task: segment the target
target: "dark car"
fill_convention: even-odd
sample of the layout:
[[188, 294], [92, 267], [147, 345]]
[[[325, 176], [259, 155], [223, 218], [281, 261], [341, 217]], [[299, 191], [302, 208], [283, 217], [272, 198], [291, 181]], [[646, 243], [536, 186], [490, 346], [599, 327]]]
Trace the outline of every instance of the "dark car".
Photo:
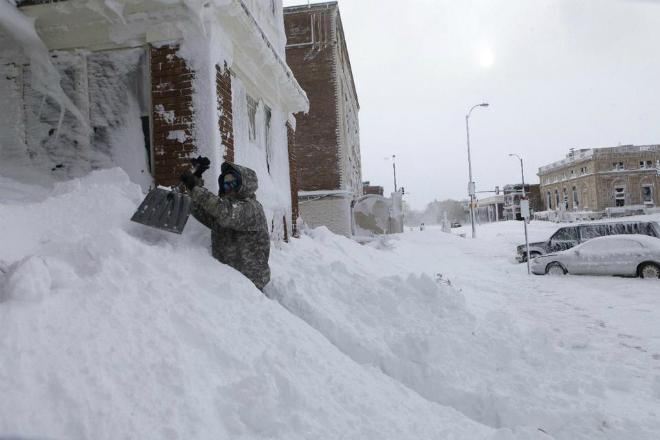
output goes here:
[[461, 223], [457, 222], [452, 222], [450, 226], [452, 227], [450, 228], [457, 228], [462, 226]]
[[[568, 226], [560, 228], [546, 241], [529, 243], [530, 258], [535, 258], [549, 253], [562, 251], [571, 248], [592, 238], [611, 235], [630, 234], [640, 234], [660, 238], [660, 226], [657, 222], [631, 221], [624, 222], [597, 223], [590, 223]], [[516, 259], [520, 262], [526, 262], [526, 248], [524, 244], [518, 246]]]

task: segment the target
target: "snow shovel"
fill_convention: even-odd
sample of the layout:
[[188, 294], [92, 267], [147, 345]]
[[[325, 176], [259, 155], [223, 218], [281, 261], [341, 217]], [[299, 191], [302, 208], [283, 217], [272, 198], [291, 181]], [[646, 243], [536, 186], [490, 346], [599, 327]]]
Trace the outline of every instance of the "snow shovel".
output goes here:
[[[184, 192], [185, 188], [181, 183], [170, 190], [163, 188], [155, 188], [149, 192], [132, 217], [132, 221], [148, 226], [179, 234], [183, 232], [185, 226], [190, 214], [192, 201], [190, 197]], [[200, 157], [190, 160], [193, 166], [192, 173], [200, 179], [202, 174], [210, 166], [210, 162], [206, 157]]]

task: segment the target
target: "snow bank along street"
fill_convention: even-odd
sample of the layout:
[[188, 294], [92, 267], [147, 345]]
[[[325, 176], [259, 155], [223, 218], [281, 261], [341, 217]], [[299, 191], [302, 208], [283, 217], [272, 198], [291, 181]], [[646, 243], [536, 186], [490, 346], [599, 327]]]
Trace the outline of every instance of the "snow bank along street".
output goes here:
[[[141, 191], [118, 169], [95, 172], [83, 179], [57, 184], [52, 192], [2, 179], [0, 193], [15, 195], [0, 202], [0, 271], [0, 435], [58, 439], [165, 438], [394, 439], [411, 438], [512, 439], [545, 438], [536, 428], [496, 429], [468, 418], [455, 409], [428, 400], [393, 377], [376, 362], [357, 362], [319, 331], [262, 294], [238, 272], [220, 264], [209, 255], [207, 230], [192, 220], [181, 237], [131, 224], [128, 219], [141, 199]], [[299, 248], [284, 245], [275, 258], [293, 258], [347, 244], [330, 235], [324, 239], [304, 238]], [[414, 281], [408, 291], [431, 299], [456, 296], [438, 289], [430, 280], [419, 278], [419, 294]], [[327, 277], [326, 288], [335, 286], [333, 278], [351, 282], [348, 274], [324, 271], [320, 273], [301, 273], [301, 284]], [[294, 269], [279, 264], [275, 275], [284, 285]], [[381, 252], [354, 244], [353, 251], [372, 256]], [[343, 317], [328, 309], [325, 320], [338, 321]], [[384, 303], [384, 314], [397, 314]]]
[[[521, 234], [519, 222], [480, 227], [480, 239], [472, 241], [431, 229], [406, 233], [364, 246], [320, 228], [272, 250], [273, 283], [266, 288], [267, 298], [237, 272], [209, 256], [207, 230], [192, 220], [181, 237], [128, 222], [142, 192], [117, 168], [56, 185], [52, 190], [3, 179], [0, 183], [0, 277], [0, 434], [44, 438], [263, 438], [310, 439], [363, 438], [654, 439], [660, 435], [660, 337], [657, 322], [660, 285], [640, 279], [527, 277], [524, 266], [513, 262], [513, 252]], [[557, 225], [531, 223], [532, 235], [543, 239]]]

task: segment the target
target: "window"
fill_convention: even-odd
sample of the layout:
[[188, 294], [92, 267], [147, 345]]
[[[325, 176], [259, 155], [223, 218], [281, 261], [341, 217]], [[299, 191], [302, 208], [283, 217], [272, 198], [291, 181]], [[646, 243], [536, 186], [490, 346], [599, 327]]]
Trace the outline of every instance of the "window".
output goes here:
[[248, 120], [248, 133], [250, 141], [256, 141], [256, 123], [257, 101], [249, 95], [246, 95], [247, 106]]
[[564, 203], [563, 207], [564, 209], [568, 209], [568, 193], [566, 188], [563, 188], [563, 203]]
[[552, 192], [548, 191], [546, 197], [546, 201], [547, 209], [550, 210], [552, 206], [552, 200], [551, 193]]
[[614, 162], [612, 165], [612, 169], [615, 170], [623, 170], [625, 169], [624, 162], [620, 161], [621, 162]]
[[614, 188], [614, 192], [615, 206], [617, 207], [621, 207], [625, 206], [625, 187], [621, 186], [618, 186]]
[[579, 203], [578, 192], [576, 186], [573, 186], [572, 190], [573, 194], [573, 205], [574, 209], [577, 209], [579, 207]]
[[557, 231], [551, 238], [551, 240], [560, 241], [578, 241], [578, 231], [576, 227], [568, 227], [566, 228], [562, 228]]
[[640, 169], [650, 169], [654, 168], [653, 165], [653, 161], [649, 160], [645, 161], [640, 161]]
[[560, 203], [559, 193], [558, 190], [555, 190], [555, 209], [559, 209]]
[[644, 184], [646, 185], [642, 185], [642, 202], [645, 204], [652, 204], [654, 203], [653, 196], [653, 184]]
[[268, 106], [264, 106], [264, 112], [265, 116], [264, 120], [265, 128], [265, 140], [264, 138], [265, 143], [266, 163], [268, 172], [270, 173], [271, 143], [272, 143], [271, 138], [271, 129], [272, 111]]

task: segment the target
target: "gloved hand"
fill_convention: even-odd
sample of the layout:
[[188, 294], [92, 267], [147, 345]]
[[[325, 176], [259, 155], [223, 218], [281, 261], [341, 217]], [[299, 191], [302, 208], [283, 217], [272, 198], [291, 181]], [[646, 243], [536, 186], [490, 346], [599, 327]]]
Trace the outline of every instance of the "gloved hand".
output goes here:
[[200, 182], [200, 179], [194, 175], [191, 171], [186, 171], [180, 176], [180, 180], [184, 185], [188, 191], [192, 191]]
[[210, 160], [206, 157], [200, 155], [196, 158], [191, 159], [191, 162], [194, 168], [195, 168], [194, 175], [200, 178], [204, 172], [209, 169], [210, 165]]

